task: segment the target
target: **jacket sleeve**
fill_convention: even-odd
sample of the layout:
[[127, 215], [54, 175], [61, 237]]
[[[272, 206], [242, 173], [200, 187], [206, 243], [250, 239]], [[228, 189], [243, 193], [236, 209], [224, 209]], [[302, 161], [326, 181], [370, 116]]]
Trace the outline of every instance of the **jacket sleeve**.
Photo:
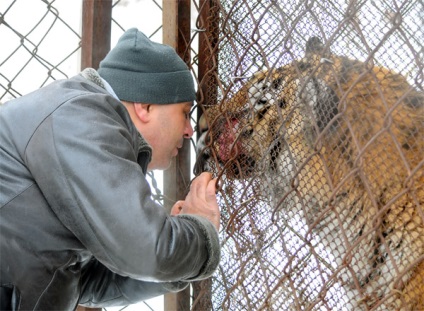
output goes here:
[[204, 218], [195, 216], [173, 217], [168, 215], [164, 208], [152, 201], [150, 189], [140, 166], [137, 162], [138, 152], [138, 135], [124, 106], [112, 97], [105, 94], [91, 94], [77, 96], [65, 102], [40, 124], [26, 148], [25, 161], [53, 211], [62, 222], [100, 262], [113, 272], [130, 278], [150, 282], [173, 282], [199, 280], [210, 276], [218, 265], [220, 254], [218, 234], [214, 226]]
[[100, 307], [122, 306], [132, 304], [152, 298], [170, 292], [177, 292], [187, 287], [188, 282], [160, 282], [160, 283], [141, 281], [118, 275], [112, 272], [96, 260], [94, 258], [83, 270], [81, 284], [81, 295], [79, 304], [88, 307]]

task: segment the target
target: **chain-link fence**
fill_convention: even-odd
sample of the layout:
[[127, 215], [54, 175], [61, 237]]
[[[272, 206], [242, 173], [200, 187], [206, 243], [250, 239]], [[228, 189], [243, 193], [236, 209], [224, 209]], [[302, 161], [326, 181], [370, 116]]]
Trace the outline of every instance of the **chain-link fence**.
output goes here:
[[[193, 309], [202, 310], [415, 310], [424, 309], [424, 174], [423, 47], [424, 5], [422, 1], [374, 0], [356, 1], [201, 0], [193, 2], [195, 21], [191, 47], [200, 46], [199, 53], [192, 51], [193, 71], [199, 84], [199, 106], [207, 118], [199, 120], [198, 129], [209, 127], [200, 140], [206, 147], [200, 156], [199, 168], [212, 170], [219, 180], [219, 198], [222, 211], [222, 258], [220, 267], [211, 283], [203, 282], [193, 293]], [[0, 52], [0, 102], [23, 95], [56, 79], [68, 77], [79, 72], [81, 41], [80, 20], [82, 1], [55, 0], [1, 0], [0, 5], [0, 35], [3, 43]], [[122, 0], [113, 2], [112, 47], [126, 28], [137, 27], [161, 42], [161, 4], [152, 0]], [[158, 199], [163, 200], [162, 191], [152, 178]]]
[[[0, 103], [37, 89], [55, 80], [69, 77], [77, 74], [80, 70], [82, 0], [69, 1], [63, 0], [5, 0], [0, 2], [0, 33], [3, 44], [0, 53]], [[114, 0], [112, 7], [112, 20], [111, 43], [113, 47], [125, 30], [132, 27], [136, 27], [146, 33], [149, 37], [158, 42], [162, 42], [162, 9], [161, 4], [154, 0]]]
[[45, 1], [18, 0], [14, 1], [0, 1], [0, 32], [2, 42], [0, 52], [0, 102], [4, 102], [12, 98], [20, 96], [47, 84], [54, 80], [64, 78], [77, 72], [77, 56], [80, 49], [80, 19], [74, 17], [80, 15], [82, 1], [76, 1], [73, 6], [66, 5], [66, 1]]
[[[80, 72], [81, 54], [81, 28], [83, 0], [1, 0], [0, 5], [0, 37], [2, 42], [0, 50], [0, 104], [14, 98], [19, 97], [46, 85], [55, 80], [70, 77]], [[125, 30], [135, 26], [155, 41], [162, 42], [162, 3], [154, 0], [113, 0], [112, 7], [111, 46], [114, 46]], [[163, 204], [164, 198], [161, 182], [162, 178], [161, 172], [149, 172], [149, 181], [152, 186], [154, 198]], [[109, 308], [107, 310], [163, 310], [163, 297], [151, 302], [141, 303], [133, 307]]]
[[212, 310], [424, 310], [424, 134], [423, 51], [424, 6], [422, 1], [381, 0], [321, 1], [308, 0], [216, 1], [201, 1], [209, 13], [198, 19], [205, 29], [205, 39], [198, 53], [205, 58], [204, 76], [199, 87], [205, 117], [198, 122], [204, 131], [198, 144], [199, 154], [198, 170], [212, 170], [219, 179], [222, 222], [223, 255], [220, 268], [212, 284]]

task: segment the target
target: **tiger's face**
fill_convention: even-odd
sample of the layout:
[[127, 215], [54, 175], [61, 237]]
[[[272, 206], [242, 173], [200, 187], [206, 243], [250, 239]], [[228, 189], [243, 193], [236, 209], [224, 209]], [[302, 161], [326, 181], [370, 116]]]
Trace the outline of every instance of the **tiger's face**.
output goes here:
[[[277, 69], [261, 71], [253, 75], [234, 96], [206, 110], [199, 123], [202, 133], [197, 146], [200, 156], [196, 164], [198, 170], [207, 170], [211, 166], [224, 172], [227, 177], [236, 179], [249, 178], [263, 172], [273, 172], [283, 165], [295, 166], [302, 165], [302, 161], [319, 153], [331, 164], [338, 155], [345, 162], [341, 165], [346, 169], [356, 161], [354, 158], [375, 134], [379, 137], [372, 140], [378, 147], [366, 151], [371, 162], [376, 154], [387, 154], [388, 148], [394, 148], [393, 140], [379, 134], [391, 119], [392, 135], [397, 137], [406, 157], [413, 157], [411, 166], [418, 164], [416, 155], [424, 148], [423, 140], [419, 138], [423, 127], [423, 94], [414, 90], [403, 76], [383, 67], [371, 67], [367, 64], [341, 56], [333, 55], [324, 58], [319, 54], [314, 54]], [[365, 166], [366, 174], [372, 175], [374, 168]], [[386, 142], [391, 147], [385, 147]], [[393, 167], [399, 165], [393, 162]], [[381, 178], [391, 178], [387, 175]]]
[[[227, 177], [246, 178], [259, 171], [275, 170], [281, 161], [276, 159], [291, 145], [296, 141], [306, 139], [308, 144], [313, 144], [314, 137], [324, 129], [337, 113], [338, 98], [334, 91], [327, 85], [326, 81], [320, 78], [309, 78], [308, 75], [312, 67], [307, 63], [297, 62], [278, 69], [257, 72], [232, 98], [218, 106], [210, 108], [202, 118], [200, 122], [203, 133], [199, 140], [198, 149], [204, 149], [208, 146], [200, 161], [203, 170], [212, 158], [225, 166]], [[209, 127], [206, 123], [205, 119], [213, 120]]]

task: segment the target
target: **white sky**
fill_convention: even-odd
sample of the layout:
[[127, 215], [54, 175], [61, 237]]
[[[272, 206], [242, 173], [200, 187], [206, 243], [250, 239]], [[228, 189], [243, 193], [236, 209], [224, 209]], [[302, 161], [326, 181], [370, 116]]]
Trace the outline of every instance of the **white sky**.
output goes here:
[[[0, 11], [4, 16], [5, 22], [11, 26], [15, 31], [24, 36], [23, 46], [20, 46], [20, 37], [3, 24], [0, 24], [0, 36], [3, 42], [7, 42], [0, 50], [0, 73], [10, 79], [16, 78], [11, 86], [20, 93], [14, 95], [22, 95], [36, 89], [45, 84], [45, 80], [52, 65], [57, 65], [68, 55], [78, 47], [79, 39], [77, 35], [73, 34], [70, 28], [81, 34], [81, 16], [82, 0], [60, 0], [52, 1], [53, 12], [57, 11], [59, 18], [66, 22], [69, 27], [57, 19], [55, 15], [47, 10], [47, 4], [40, 0], [0, 0]], [[125, 29], [136, 27], [150, 36], [162, 23], [161, 11], [152, 0], [122, 0], [113, 10], [113, 18]], [[80, 69], [80, 50], [59, 66], [60, 71], [53, 70], [52, 75], [55, 79], [66, 78], [64, 74], [71, 76], [78, 73]], [[116, 24], [112, 22], [112, 35], [111, 46], [113, 47], [123, 32]], [[45, 61], [51, 63], [47, 68], [41, 65], [39, 60], [34, 59], [30, 52], [34, 52]], [[159, 43], [162, 39], [162, 32], [160, 31], [151, 38]], [[6, 79], [0, 75], [0, 84], [7, 85]], [[7, 95], [0, 101], [4, 102], [14, 96]], [[0, 96], [3, 95], [4, 90], [0, 88]], [[25, 69], [21, 70], [28, 61]], [[51, 78], [48, 82], [54, 81]]]

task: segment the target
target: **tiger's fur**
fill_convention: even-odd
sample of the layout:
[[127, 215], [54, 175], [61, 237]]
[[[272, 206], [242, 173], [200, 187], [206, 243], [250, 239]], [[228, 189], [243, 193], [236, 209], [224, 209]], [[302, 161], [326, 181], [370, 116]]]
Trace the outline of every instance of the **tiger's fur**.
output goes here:
[[207, 154], [209, 163], [220, 162], [227, 178], [239, 179], [258, 178], [263, 181], [262, 193], [273, 197], [274, 208], [281, 212], [293, 202], [302, 209], [309, 228], [320, 237], [321, 242], [336, 259], [334, 269], [339, 281], [349, 293], [353, 310], [424, 310], [424, 93], [414, 89], [403, 76], [388, 69], [324, 52], [320, 45], [315, 44], [302, 59], [277, 69], [258, 72], [230, 99], [206, 111], [206, 118], [210, 123], [210, 129], [202, 135], [199, 146], [208, 145]]

